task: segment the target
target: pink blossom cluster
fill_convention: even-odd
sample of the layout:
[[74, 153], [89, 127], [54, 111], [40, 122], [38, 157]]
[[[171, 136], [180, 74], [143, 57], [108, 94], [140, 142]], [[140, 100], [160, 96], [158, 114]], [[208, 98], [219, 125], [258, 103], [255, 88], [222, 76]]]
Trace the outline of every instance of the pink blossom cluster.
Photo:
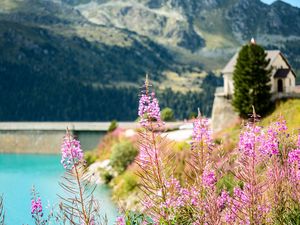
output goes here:
[[268, 156], [280, 154], [279, 153], [279, 145], [278, 134], [275, 129], [274, 130], [271, 126], [267, 131], [265, 135], [264, 132], [259, 139], [261, 143], [259, 147], [259, 151], [264, 155], [270, 155]]
[[[268, 128], [267, 132], [266, 132], [260, 127], [254, 124], [247, 124], [247, 125], [242, 133], [241, 132], [239, 143], [239, 148], [243, 155], [247, 157], [253, 157], [257, 160], [258, 157], [265, 156], [277, 155], [279, 152], [279, 146], [278, 133], [276, 129], [272, 127]], [[279, 127], [279, 130], [284, 130], [284, 129]]]
[[297, 149], [290, 151], [288, 155], [288, 161], [291, 168], [290, 169], [290, 176], [291, 180], [294, 184], [294, 186], [299, 187], [299, 190], [297, 191], [300, 191], [300, 133], [298, 136]]
[[39, 213], [42, 217], [42, 211], [43, 211], [41, 199], [39, 198], [38, 197], [36, 201], [36, 199], [32, 199], [31, 204], [31, 214], [34, 215], [39, 215]]
[[144, 127], [148, 126], [150, 121], [154, 121], [159, 122], [161, 121], [160, 113], [160, 109], [159, 104], [154, 92], [152, 92], [151, 95], [143, 94], [142, 94], [140, 99], [139, 102], [138, 114], [141, 119], [140, 124]]
[[217, 205], [222, 211], [226, 206], [227, 204], [230, 200], [230, 196], [228, 192], [223, 190], [217, 200]]
[[66, 169], [71, 169], [75, 166], [79, 164], [79, 163], [83, 158], [83, 152], [80, 145], [80, 142], [72, 137], [69, 133], [65, 137], [61, 147], [62, 156], [61, 163], [64, 167]]
[[116, 221], [116, 225], [126, 225], [124, 216], [121, 216], [117, 217]]
[[209, 148], [212, 144], [212, 133], [209, 127], [208, 119], [199, 117], [195, 120], [193, 124], [193, 136], [192, 134], [193, 142], [196, 143], [201, 143], [206, 144]]
[[216, 176], [215, 178], [215, 174], [213, 170], [204, 170], [202, 177], [202, 180], [203, 184], [205, 187], [213, 189], [214, 188], [217, 181]]
[[244, 156], [249, 157], [253, 157], [255, 158], [257, 153], [255, 147], [256, 145], [257, 147], [257, 142], [261, 133], [261, 128], [253, 124], [247, 124], [247, 125], [242, 133], [241, 132], [239, 143], [238, 145], [239, 149]]
[[286, 121], [281, 115], [278, 120], [279, 121], [276, 121], [274, 125], [276, 126], [273, 126], [277, 129], [278, 133], [283, 132], [283, 133], [287, 131], [287, 126]]
[[295, 150], [294, 150], [290, 152], [289, 151], [288, 158], [289, 163], [295, 163], [299, 165], [300, 165], [300, 148]]

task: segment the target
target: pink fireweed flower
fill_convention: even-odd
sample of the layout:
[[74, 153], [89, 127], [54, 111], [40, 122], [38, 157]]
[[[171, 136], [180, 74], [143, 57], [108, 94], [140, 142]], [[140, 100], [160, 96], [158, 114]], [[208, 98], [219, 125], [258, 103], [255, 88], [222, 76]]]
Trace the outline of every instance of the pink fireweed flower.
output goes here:
[[300, 169], [300, 133], [298, 136], [297, 147], [297, 149], [290, 151], [288, 155], [288, 161], [290, 164], [294, 164], [298, 165], [299, 171]]
[[210, 129], [209, 128], [208, 120], [205, 118], [201, 118], [200, 116], [194, 121], [193, 126], [193, 131], [192, 138], [194, 143], [198, 143], [202, 142], [209, 147], [212, 145], [212, 133]]
[[[238, 187], [235, 187], [234, 190], [234, 199], [238, 200], [239, 201], [235, 201], [235, 205], [239, 207], [242, 207], [248, 204], [249, 203], [249, 199], [247, 195], [247, 192]], [[245, 187], [245, 189], [249, 189], [249, 187], [246, 187], [247, 185]]]
[[191, 194], [190, 190], [189, 190], [186, 188], [180, 188], [178, 202], [178, 206], [181, 207], [181, 206], [188, 205], [190, 202], [191, 198]]
[[293, 185], [297, 186], [297, 183], [299, 187], [300, 181], [300, 169], [294, 168], [292, 168], [290, 172], [290, 176], [291, 176], [290, 180], [292, 181]]
[[288, 161], [290, 165], [290, 178], [293, 184], [297, 185], [297, 182], [299, 185], [300, 179], [300, 135], [299, 133], [297, 145], [297, 149], [290, 151], [288, 155]]
[[31, 202], [31, 214], [34, 215], [40, 214], [42, 217], [42, 212], [43, 208], [42, 207], [42, 203], [40, 198], [36, 199], [38, 200], [33, 199]]
[[275, 155], [279, 154], [279, 147], [278, 134], [275, 129], [274, 130], [271, 126], [267, 131], [266, 134], [262, 133], [262, 134], [258, 139], [260, 143], [260, 145], [258, 149], [263, 155]]
[[230, 198], [229, 194], [228, 192], [223, 190], [217, 200], [217, 204], [218, 206], [221, 210], [225, 208], [226, 204], [229, 202]]
[[213, 189], [217, 181], [216, 177], [215, 176], [214, 171], [212, 171], [204, 170], [202, 177], [203, 184], [205, 187]]
[[116, 225], [125, 225], [126, 223], [125, 224], [125, 220], [124, 216], [119, 216], [116, 221]]
[[257, 144], [258, 139], [259, 141], [259, 136], [261, 133], [261, 128], [255, 125], [247, 124], [247, 125], [244, 131], [241, 133], [239, 142], [238, 146], [243, 155], [247, 156], [248, 157], [254, 157], [256, 156], [255, 147]]
[[83, 158], [83, 152], [80, 145], [80, 142], [72, 137], [68, 132], [67, 135], [65, 137], [61, 147], [62, 157], [61, 162], [65, 169], [71, 169], [75, 166], [79, 164], [79, 163]]
[[190, 193], [191, 200], [191, 204], [194, 206], [199, 206], [200, 204], [200, 200], [199, 198], [200, 194], [199, 190], [194, 187], [192, 187]]
[[281, 116], [277, 122], [275, 122], [275, 127], [277, 128], [278, 132], [283, 132], [287, 131], [287, 127], [286, 122], [282, 116]]
[[159, 104], [154, 92], [153, 91], [151, 95], [143, 94], [142, 95], [139, 101], [139, 105], [138, 114], [139, 115], [141, 119], [140, 124], [144, 127], [146, 127], [149, 123], [151, 121], [161, 122], [160, 111], [160, 109]]
[[295, 149], [297, 150], [290, 151], [288, 155], [288, 159], [289, 163], [298, 163], [300, 166], [300, 149]]

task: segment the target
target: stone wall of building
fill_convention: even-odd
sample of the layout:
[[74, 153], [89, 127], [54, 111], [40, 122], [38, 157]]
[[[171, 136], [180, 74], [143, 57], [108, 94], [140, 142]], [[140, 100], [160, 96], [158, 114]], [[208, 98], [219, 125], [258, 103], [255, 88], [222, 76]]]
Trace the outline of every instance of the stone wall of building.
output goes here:
[[226, 96], [216, 94], [214, 100], [212, 112], [212, 122], [211, 120], [212, 125], [212, 129], [214, 133], [218, 132], [227, 127], [229, 127], [233, 125], [239, 121], [239, 117], [237, 113], [234, 110], [232, 106], [231, 99], [226, 98]]

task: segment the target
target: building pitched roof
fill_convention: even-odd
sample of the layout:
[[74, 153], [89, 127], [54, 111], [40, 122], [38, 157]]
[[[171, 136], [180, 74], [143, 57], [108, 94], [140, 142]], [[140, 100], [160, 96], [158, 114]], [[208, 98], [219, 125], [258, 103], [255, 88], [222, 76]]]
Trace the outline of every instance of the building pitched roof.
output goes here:
[[286, 78], [291, 70], [290, 69], [282, 68], [280, 69], [278, 69], [275, 74], [274, 77], [275, 78]]
[[[236, 66], [238, 55], [238, 51], [231, 59], [228, 63], [224, 68], [222, 71], [222, 73], [233, 73], [235, 69], [235, 64]], [[266, 52], [267, 54], [267, 58], [270, 59], [270, 64], [269, 64], [270, 66], [279, 54], [280, 56], [281, 52], [278, 50], [268, 50]]]

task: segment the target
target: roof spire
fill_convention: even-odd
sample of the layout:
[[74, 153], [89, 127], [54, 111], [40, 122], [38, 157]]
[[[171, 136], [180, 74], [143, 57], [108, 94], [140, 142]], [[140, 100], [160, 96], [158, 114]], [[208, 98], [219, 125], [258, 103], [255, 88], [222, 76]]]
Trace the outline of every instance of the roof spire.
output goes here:
[[256, 44], [256, 42], [254, 38], [252, 36], [250, 43], [254, 45]]

